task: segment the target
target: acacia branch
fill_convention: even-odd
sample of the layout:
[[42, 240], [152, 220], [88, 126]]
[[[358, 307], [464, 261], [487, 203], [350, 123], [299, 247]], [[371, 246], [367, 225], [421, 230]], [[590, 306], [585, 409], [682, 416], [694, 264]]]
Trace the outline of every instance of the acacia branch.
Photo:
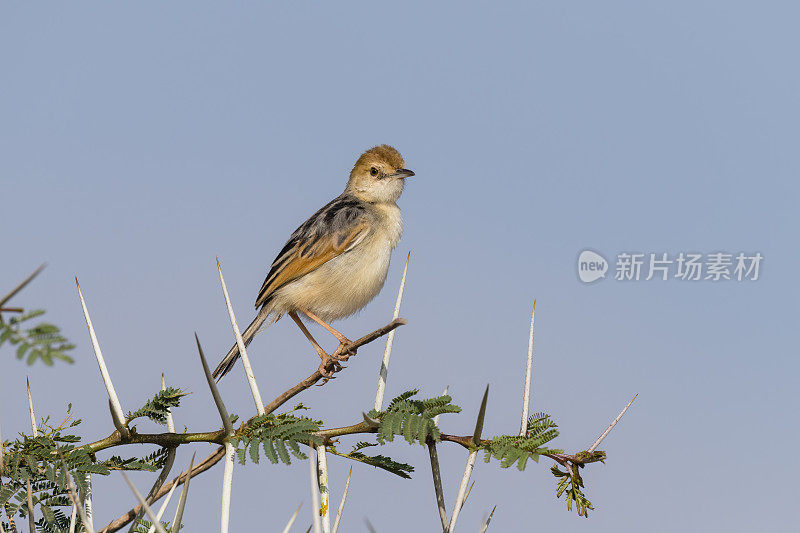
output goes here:
[[[184, 471], [169, 482], [164, 484], [153, 497], [154, 502], [165, 496], [175, 484], [183, 483], [188, 479], [208, 470], [224, 458], [224, 447], [220, 447], [190, 471]], [[334, 437], [349, 435], [377, 433], [377, 429], [365, 421], [353, 425], [337, 428], [333, 428], [317, 431], [316, 435], [322, 438], [324, 442], [331, 443]], [[602, 461], [605, 457], [605, 453], [596, 451], [590, 454], [584, 451], [576, 455], [547, 453], [543, 455], [563, 465], [567, 462], [580, 466], [591, 462]], [[140, 509], [139, 505], [122, 515], [97, 533], [111, 533], [119, 530], [132, 521]], [[467, 449], [475, 448], [474, 439], [475, 435], [458, 436], [446, 434], [441, 434], [440, 441], [458, 444]], [[210, 442], [217, 443], [217, 440], [204, 440], [198, 436], [219, 434], [220, 438], [224, 437], [223, 429], [213, 433], [207, 433], [183, 434], [192, 438], [191, 442]], [[157, 435], [138, 435], [134, 433], [133, 437], [177, 437], [182, 436], [168, 433]], [[479, 445], [489, 445], [493, 441], [481, 439]], [[152, 440], [143, 440], [144, 443], [152, 443]]]
[[[168, 483], [164, 484], [152, 497], [153, 502], [157, 501], [169, 492], [172, 487], [211, 468], [225, 456], [224, 442], [230, 437], [224, 428], [210, 432], [175, 434], [177, 433], [139, 434], [134, 428], [130, 428], [129, 436], [124, 436], [117, 430], [106, 438], [87, 445], [91, 453], [118, 446], [132, 444], [154, 444], [172, 449], [182, 444], [205, 442], [222, 445], [216, 451], [192, 469], [183, 472]], [[318, 370], [277, 397], [264, 408], [266, 413], [273, 412], [294, 396], [316, 384], [323, 376]], [[404, 319], [398, 318], [353, 342], [345, 347], [345, 351], [354, 350], [379, 338], [408, 322]], [[329, 439], [334, 436], [350, 434], [375, 432], [366, 422], [356, 425], [318, 432], [323, 439]], [[107, 525], [99, 533], [110, 533], [119, 530], [133, 521], [142, 506], [136, 506]], [[251, 425], [255, 416], [241, 425], [238, 431], [242, 431]]]
[[[106, 438], [87, 445], [88, 451], [95, 452], [118, 446], [132, 444], [153, 444], [165, 447], [175, 447], [185, 444], [203, 442], [221, 445], [218, 449], [198, 464], [183, 472], [161, 487], [152, 497], [152, 501], [156, 502], [167, 494], [174, 487], [208, 470], [221, 461], [225, 454], [224, 444], [230, 437], [223, 428], [211, 432], [140, 434], [134, 428], [130, 428], [130, 435], [126, 437], [115, 431]], [[378, 432], [374, 423], [365, 420], [352, 425], [335, 428], [323, 429], [315, 433], [327, 445], [335, 442], [336, 437], [347, 435], [372, 434]], [[323, 376], [318, 370], [300, 382], [282, 393], [265, 407], [265, 413], [272, 413], [294, 396], [316, 384]], [[606, 458], [603, 452], [582, 452], [575, 455], [547, 453], [543, 455], [563, 465], [568, 462], [578, 466]], [[375, 340], [406, 323], [405, 319], [397, 319], [351, 343], [344, 351], [357, 348]], [[452, 442], [470, 450], [491, 444], [492, 440], [482, 440], [474, 432], [472, 435], [461, 436], [441, 434], [440, 438], [441, 442]], [[105, 526], [99, 533], [111, 533], [119, 530], [134, 520], [142, 506], [136, 506]], [[242, 424], [234, 433], [234, 437], [251, 426], [256, 416]]]

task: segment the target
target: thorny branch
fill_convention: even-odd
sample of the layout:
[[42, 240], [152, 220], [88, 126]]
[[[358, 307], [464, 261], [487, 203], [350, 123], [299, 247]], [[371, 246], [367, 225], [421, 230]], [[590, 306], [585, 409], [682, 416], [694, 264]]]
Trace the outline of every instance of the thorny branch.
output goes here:
[[[204, 442], [220, 446], [202, 461], [186, 470], [165, 484], [164, 481], [169, 471], [169, 465], [163, 470], [146, 501], [151, 504], [159, 500], [180, 484], [185, 484], [192, 478], [210, 469], [225, 457], [225, 447], [230, 440], [248, 429], [257, 417], [253, 417], [243, 423], [234, 431], [225, 427], [214, 431], [190, 433], [138, 433], [135, 427], [129, 427], [130, 420], [119, 420], [115, 431], [105, 438], [84, 446], [86, 450], [92, 453], [114, 447], [132, 444], [153, 444], [169, 449], [174, 460], [174, 449], [183, 444]], [[572, 478], [586, 464], [604, 460], [606, 453], [594, 450], [622, 416], [632, 400], [589, 450], [575, 454], [541, 453], [565, 468]], [[364, 421], [348, 426], [318, 430], [315, 435], [321, 438], [323, 445], [335, 444], [339, 436], [378, 433], [377, 423], [364, 415]], [[486, 400], [485, 396], [474, 434], [465, 436], [441, 434], [440, 441], [458, 444], [474, 454], [479, 448], [492, 445], [492, 440], [480, 439]], [[282, 393], [264, 407], [264, 413], [272, 413], [296, 395], [316, 384], [325, 377], [320, 371], [316, 370], [306, 378]], [[401, 318], [396, 319], [342, 348], [344, 352], [354, 352], [357, 348], [388, 334], [407, 322]], [[99, 533], [108, 533], [118, 531], [135, 520], [142, 511], [142, 505], [138, 505], [120, 516], [101, 529]], [[4, 303], [40, 272], [41, 267], [0, 302]], [[341, 370], [333, 360], [325, 370]], [[438, 501], [439, 508], [443, 506], [443, 501]], [[8, 312], [17, 309], [3, 308]], [[528, 420], [523, 415], [523, 424]], [[443, 524], [446, 516], [441, 516]], [[3, 469], [0, 463], [0, 474]]]

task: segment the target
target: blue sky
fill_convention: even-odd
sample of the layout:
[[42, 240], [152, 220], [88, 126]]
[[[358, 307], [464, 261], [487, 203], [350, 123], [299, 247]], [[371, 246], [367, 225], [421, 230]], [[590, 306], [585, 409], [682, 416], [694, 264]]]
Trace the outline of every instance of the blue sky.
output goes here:
[[[537, 300], [533, 410], [547, 410], [560, 425], [559, 446], [572, 451], [587, 447], [636, 392], [640, 398], [603, 445], [610, 459], [585, 470], [587, 494], [597, 508], [587, 521], [566, 511], [545, 461], [521, 473], [478, 462], [475, 487], [458, 523], [461, 530], [476, 530], [486, 510], [498, 506], [490, 531], [583, 531], [790, 530], [797, 493], [790, 482], [800, 471], [790, 452], [798, 439], [797, 268], [798, 131], [797, 6], [788, 2], [669, 2], [313, 4], [170, 2], [52, 4], [4, 3], [0, 9], [0, 194], [3, 216], [1, 277], [8, 288], [45, 260], [50, 266], [14, 303], [41, 308], [78, 344], [74, 366], [26, 368], [4, 347], [0, 412], [5, 437], [26, 428], [24, 376], [29, 374], [39, 414], [59, 415], [71, 400], [88, 439], [104, 436], [112, 429], [72, 278], [78, 274], [124, 408], [133, 410], [156, 390], [163, 371], [169, 383], [193, 392], [175, 414], [177, 426], [210, 430], [218, 422], [193, 349], [194, 330], [216, 360], [233, 342], [215, 270], [219, 255], [239, 320], [246, 322], [268, 265], [292, 229], [342, 189], [357, 154], [376, 143], [393, 144], [416, 173], [400, 201], [406, 227], [383, 293], [357, 317], [338, 324], [354, 337], [390, 319], [405, 253], [412, 251], [402, 315], [410, 321], [397, 334], [387, 394], [418, 386], [429, 396], [447, 386], [465, 413], [441, 421], [447, 433], [470, 433], [484, 385], [491, 383], [486, 434], [512, 433], [518, 427], [530, 305]], [[363, 531], [366, 516], [380, 533], [435, 530], [438, 521], [425, 449], [396, 443], [385, 452], [418, 467], [412, 482], [356, 465], [342, 530]], [[613, 276], [586, 286], [577, 279], [576, 258], [587, 247], [613, 261], [617, 253], [761, 252], [761, 278], [754, 282], [614, 281]], [[311, 520], [306, 464], [247, 467], [236, 470], [232, 530], [279, 531], [302, 500], [301, 531]], [[354, 424], [372, 404], [382, 342], [363, 349], [336, 381], [300, 398], [331, 426]], [[316, 356], [293, 325], [283, 320], [255, 340], [250, 354], [265, 397], [272, 397], [311, 372]], [[186, 514], [190, 530], [218, 523], [221, 468], [197, 478]], [[98, 523], [118, 516], [132, 500], [120, 477], [96, 481]], [[221, 384], [229, 410], [246, 416], [252, 403], [240, 367]], [[456, 494], [466, 454], [445, 446], [441, 453], [447, 502]], [[338, 502], [349, 464], [331, 460], [332, 498]], [[186, 464], [191, 451], [181, 449], [177, 464]], [[143, 489], [150, 478], [134, 477]]]

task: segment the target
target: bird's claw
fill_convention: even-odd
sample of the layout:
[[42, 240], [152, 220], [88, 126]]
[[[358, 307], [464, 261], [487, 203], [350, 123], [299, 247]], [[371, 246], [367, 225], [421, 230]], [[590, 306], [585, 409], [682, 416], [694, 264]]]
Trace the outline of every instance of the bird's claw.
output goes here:
[[352, 341], [346, 343], [342, 342], [333, 353], [331, 356], [334, 360], [339, 361], [346, 361], [352, 356], [357, 355], [357, 348], [351, 348]]
[[332, 379], [335, 379], [334, 373], [341, 371], [344, 367], [340, 364], [338, 359], [331, 355], [329, 355], [323, 359], [318, 368], [318, 372], [321, 374], [323, 381], [318, 386], [323, 385]]

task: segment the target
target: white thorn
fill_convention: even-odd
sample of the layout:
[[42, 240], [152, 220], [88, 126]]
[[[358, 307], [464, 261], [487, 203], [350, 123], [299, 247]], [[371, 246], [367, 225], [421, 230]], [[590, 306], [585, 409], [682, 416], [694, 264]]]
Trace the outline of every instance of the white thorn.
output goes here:
[[485, 533], [496, 509], [496, 505], [485, 519], [479, 531], [479, 533]]
[[225, 459], [223, 478], [222, 500], [221, 523], [221, 533], [227, 533], [229, 529], [231, 499], [233, 470], [234, 464], [235, 450], [232, 444], [226, 440], [225, 445], [226, 454]]
[[530, 324], [529, 341], [525, 382], [523, 398], [522, 417], [519, 436], [525, 436], [527, 432], [528, 424], [530, 397], [530, 393], [532, 373], [533, 351], [534, 331], [535, 299], [534, 301]]
[[[157, 520], [159, 523], [165, 511], [177, 486], [177, 483], [172, 485], [172, 487], [166, 496], [156, 516]], [[148, 533], [154, 533], [156, 528], [155, 522], [148, 530]]]
[[451, 533], [455, 530], [455, 526], [466, 496], [469, 481], [475, 462], [477, 455], [477, 449], [470, 452], [460, 486], [456, 501], [453, 508], [449, 525], [447, 529], [446, 533]]
[[76, 507], [84, 527], [88, 533], [94, 533], [93, 525], [84, 508], [80, 503], [79, 499], [72, 480], [66, 469], [62, 464], [62, 469], [67, 482], [69, 495], [74, 507]]
[[38, 431], [32, 398], [31, 390], [30, 387], [29, 380], [26, 376], [27, 395], [29, 411], [30, 419], [33, 437], [38, 437]]
[[590, 447], [587, 452], [593, 452], [602, 441], [619, 421], [633, 402], [638, 396], [638, 392], [623, 409], [619, 414], [606, 429]]
[[103, 381], [107, 391], [113, 409], [118, 419], [124, 421], [126, 420], [122, 407], [115, 390], [98, 342], [92, 322], [79, 284], [76, 277], [76, 283], [78, 290], [82, 308], [89, 332], [92, 345], [96, 357]]
[[159, 533], [166, 533], [162, 525], [150, 507], [125, 473], [122, 471], [122, 475], [126, 482], [129, 486], [139, 502], [139, 503], [145, 511], [149, 519]]
[[92, 530], [94, 529], [93, 518], [93, 490], [91, 473], [85, 473], [84, 482], [86, 486], [86, 490], [84, 494], [83, 504], [88, 524]]
[[249, 359], [243, 339], [238, 326], [221, 269], [219, 259], [217, 259], [218, 271], [226, 305], [233, 330], [235, 335], [236, 341], [243, 364], [247, 380], [259, 415], [264, 415], [265, 411], [262, 399]]
[[[438, 427], [438, 426], [440, 415], [437, 414], [433, 419], [435, 425]], [[443, 396], [444, 396], [448, 394], [449, 389], [449, 385], [444, 389]]]
[[285, 527], [283, 531], [283, 533], [289, 533], [289, 532], [295, 521], [302, 506], [302, 501], [301, 503], [297, 508], [291, 517], [289, 521]]
[[[379, 378], [374, 407], [376, 411], [380, 411], [382, 408], [388, 374], [388, 369], [392, 348], [394, 336], [396, 330], [391, 330], [387, 336], [386, 345], [379, 373]], [[410, 251], [406, 260], [393, 315], [393, 320], [398, 318], [404, 290], [409, 259], [410, 259]]]
[[352, 471], [352, 465], [349, 471], [348, 476], [342, 497], [336, 516], [333, 527], [332, 533], [337, 533], [343, 510], [346, 500], [348, 494]]
[[[171, 412], [171, 408], [167, 410], [166, 421], [167, 419], [167, 428], [169, 433], [175, 433], [175, 428], [173, 416]], [[165, 384], [165, 378], [162, 372], [161, 381], [161, 390], [163, 391], [166, 389]]]
[[77, 508], [74, 502], [72, 505], [72, 510], [69, 528], [69, 533], [75, 533], [75, 531], [77, 520]]
[[322, 523], [323, 533], [330, 533], [330, 499], [326, 447], [320, 444], [317, 448], [317, 453], [319, 480], [320, 502], [320, 510], [322, 514]]
[[179, 531], [188, 494], [188, 491], [192, 473], [194, 460], [195, 460], [196, 452], [192, 457], [188, 468], [186, 478], [183, 484], [183, 487], [172, 523], [172, 530], [176, 532]]
[[309, 459], [310, 479], [312, 502], [312, 524], [315, 533], [322, 533], [322, 529], [319, 511], [320, 511], [320, 500], [317, 470], [317, 461], [315, 457], [315, 450], [312, 445], [309, 450]]

